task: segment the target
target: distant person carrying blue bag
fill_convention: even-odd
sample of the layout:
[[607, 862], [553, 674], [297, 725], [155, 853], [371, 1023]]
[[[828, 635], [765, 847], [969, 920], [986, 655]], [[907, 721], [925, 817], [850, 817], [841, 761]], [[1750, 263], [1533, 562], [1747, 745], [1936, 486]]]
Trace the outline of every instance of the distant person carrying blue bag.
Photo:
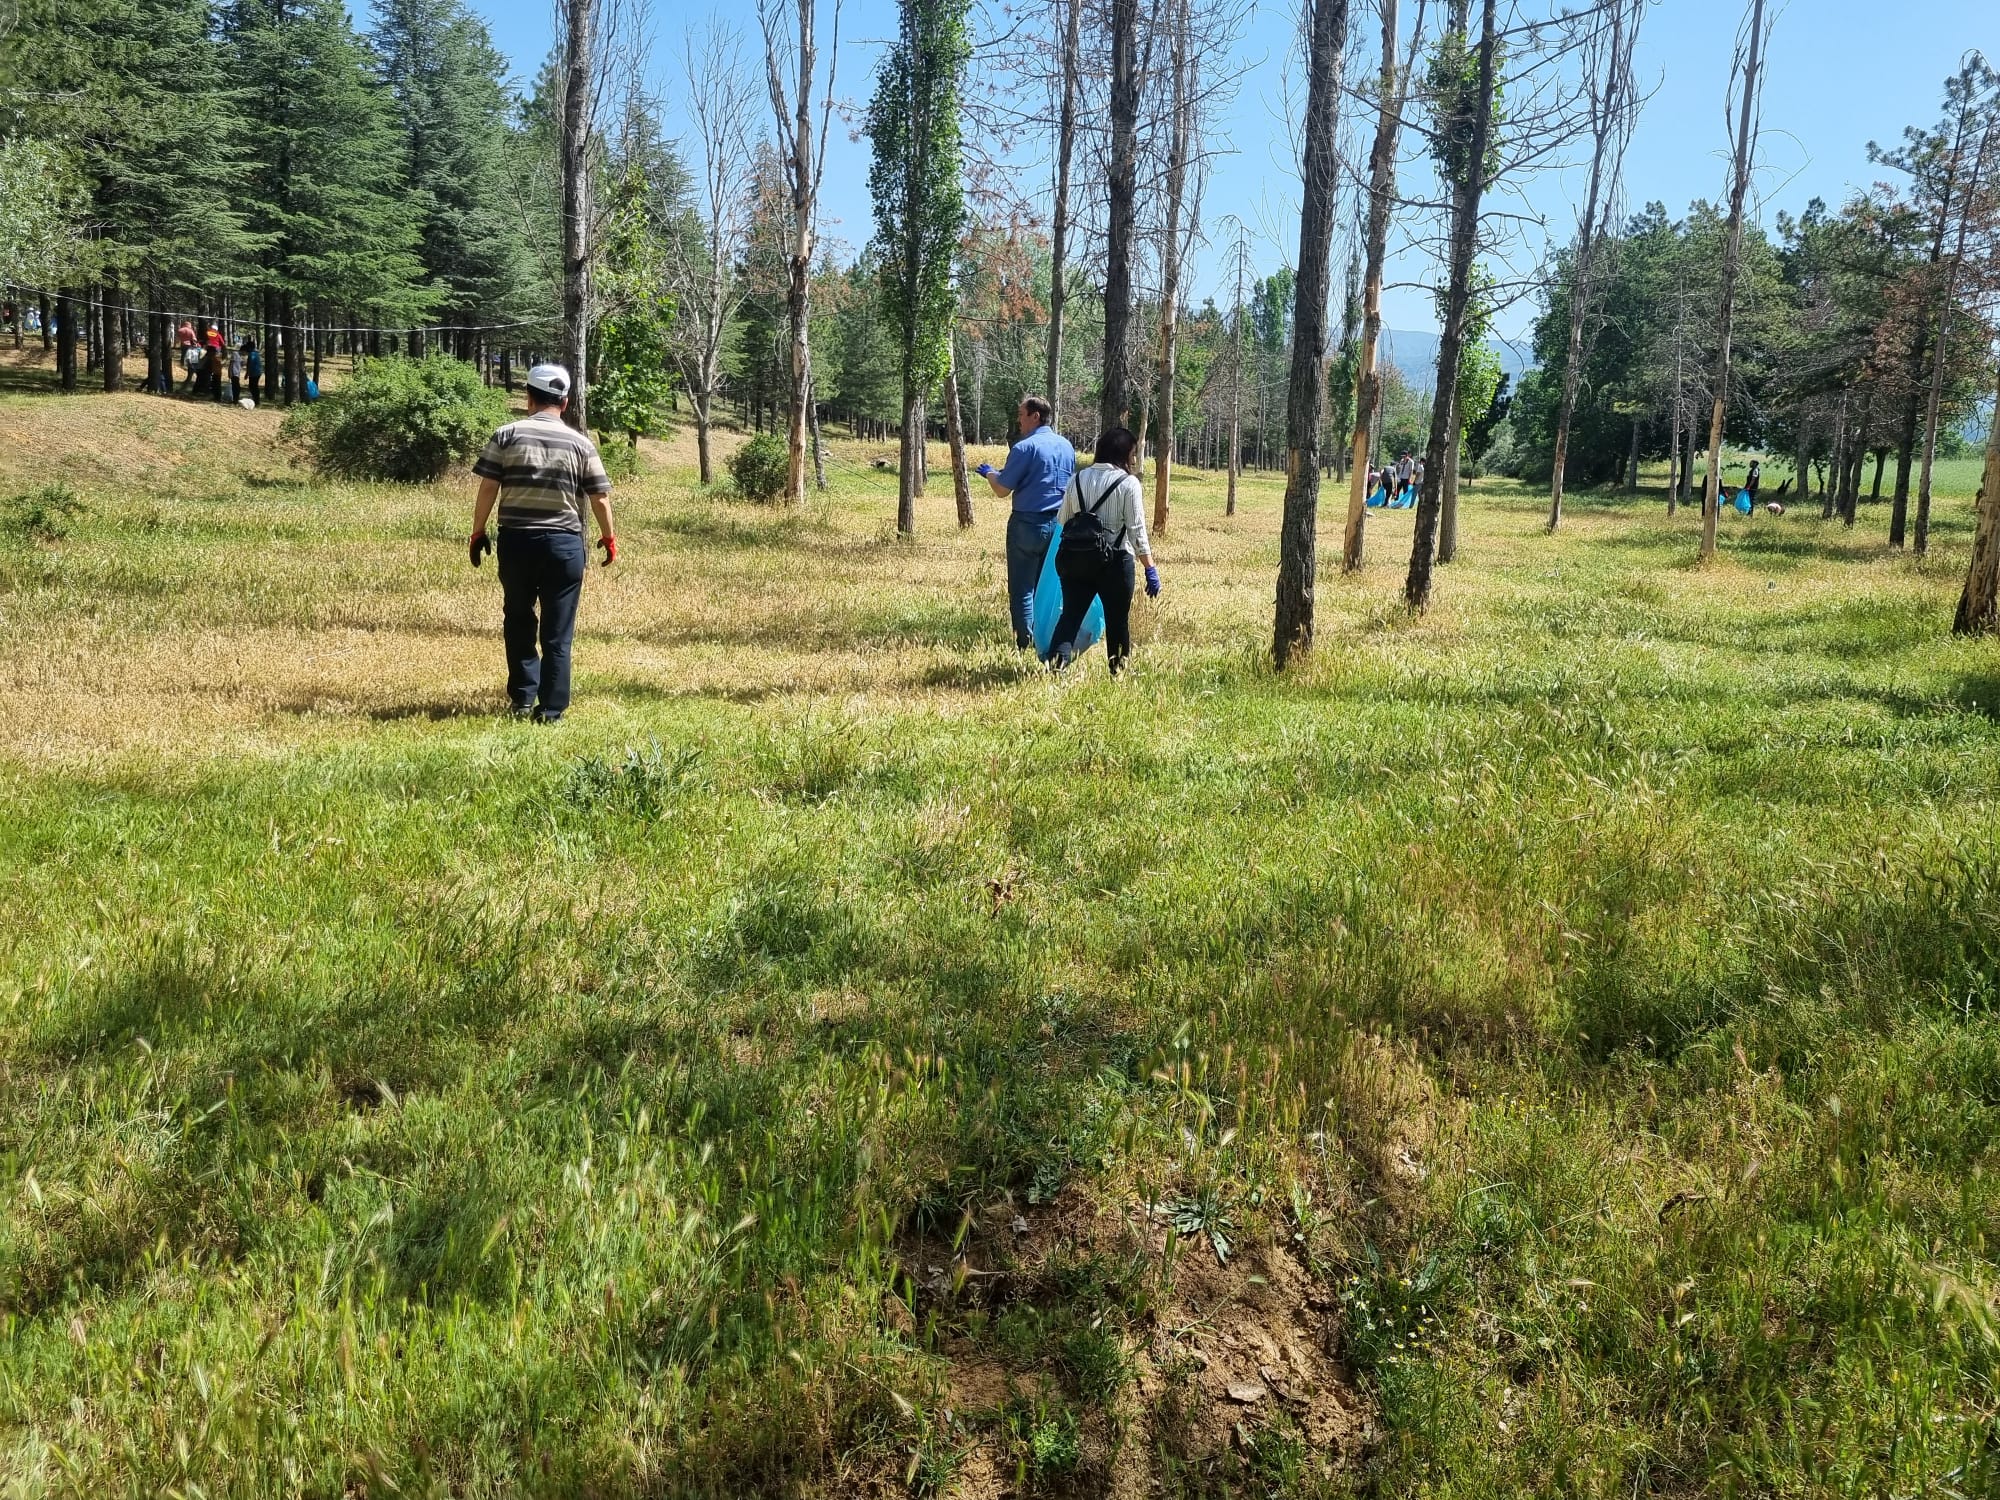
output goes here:
[[1056, 546], [1055, 569], [1063, 591], [1063, 609], [1052, 636], [1050, 661], [1058, 672], [1068, 666], [1077, 654], [1080, 631], [1093, 604], [1101, 602], [1110, 672], [1117, 676], [1131, 654], [1130, 612], [1135, 586], [1135, 562], [1143, 564], [1147, 595], [1155, 598], [1162, 588], [1145, 525], [1143, 489], [1127, 468], [1137, 439], [1122, 426], [1099, 436], [1092, 465], [1076, 473], [1065, 490], [1060, 509], [1062, 532]]
[[978, 468], [996, 497], [1013, 501], [1006, 539], [1007, 584], [1009, 613], [1017, 647], [1030, 650], [1035, 644], [1032, 626], [1036, 585], [1057, 526], [1065, 489], [1076, 471], [1075, 448], [1050, 425], [1054, 409], [1044, 397], [1025, 395], [1016, 413], [1022, 437], [1012, 445], [1005, 465], [998, 471], [983, 463]]

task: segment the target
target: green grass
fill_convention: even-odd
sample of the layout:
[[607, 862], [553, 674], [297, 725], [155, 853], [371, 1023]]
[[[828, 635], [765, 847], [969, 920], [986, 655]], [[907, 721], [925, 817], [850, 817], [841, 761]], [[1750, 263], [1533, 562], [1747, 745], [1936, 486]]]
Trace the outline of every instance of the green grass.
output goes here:
[[698, 493], [672, 456], [620, 498], [621, 564], [587, 586], [575, 713], [555, 732], [500, 721], [495, 585], [463, 565], [464, 493], [300, 485], [233, 414], [202, 415], [210, 446], [159, 458], [145, 398], [11, 399], [1, 495], [80, 475], [61, 534], [0, 538], [0, 615], [16, 672], [0, 758], [0, 1494], [113, 1496], [1165, 1493], [1187, 1495], [1980, 1495], [2000, 1488], [1994, 1238], [2000, 1184], [2000, 648], [1947, 634], [1968, 535], [1963, 487], [1941, 502], [1930, 559], [1888, 556], [1876, 507], [1852, 535], [1811, 515], [1725, 524], [1721, 565], [1693, 567], [1694, 521], [1646, 501], [1587, 496], [1552, 541], [1536, 495], [1478, 486], [1434, 613], [1411, 621], [1395, 603], [1408, 519], [1378, 518], [1361, 578], [1322, 577], [1319, 650], [1285, 679], [1264, 668], [1279, 492], [1261, 475], [1226, 522], [1215, 476], [1188, 476], [1129, 679], [1050, 682], [1007, 648], [994, 507], [962, 538], [934, 495], [914, 547], [885, 534], [894, 489], [843, 445], [833, 495], [794, 517]]

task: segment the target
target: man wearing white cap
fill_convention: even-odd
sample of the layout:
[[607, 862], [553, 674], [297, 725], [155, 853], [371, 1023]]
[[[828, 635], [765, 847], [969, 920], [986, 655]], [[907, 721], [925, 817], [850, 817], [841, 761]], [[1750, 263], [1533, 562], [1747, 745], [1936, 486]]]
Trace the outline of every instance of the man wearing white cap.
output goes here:
[[503, 625], [508, 666], [508, 694], [513, 713], [548, 724], [558, 721], [569, 704], [572, 638], [586, 565], [584, 503], [595, 515], [606, 567], [617, 558], [608, 475], [590, 438], [562, 421], [571, 387], [570, 374], [559, 364], [539, 364], [527, 376], [528, 417], [498, 429], [472, 469], [480, 479], [469, 551], [474, 568], [493, 547], [486, 527], [498, 501], [498, 569], [504, 597]]

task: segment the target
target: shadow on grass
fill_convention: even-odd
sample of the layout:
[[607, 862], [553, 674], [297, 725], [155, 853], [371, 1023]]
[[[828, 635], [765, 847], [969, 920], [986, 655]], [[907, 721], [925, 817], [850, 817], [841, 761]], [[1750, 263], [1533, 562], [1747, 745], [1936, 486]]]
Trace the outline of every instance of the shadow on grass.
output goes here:
[[491, 694], [474, 697], [444, 698], [386, 705], [366, 710], [366, 716], [371, 720], [388, 723], [409, 720], [423, 720], [439, 722], [468, 718], [503, 718], [507, 716], [496, 706]]
[[746, 516], [723, 507], [732, 503], [717, 499], [714, 510], [680, 510], [651, 521], [643, 529], [661, 532], [714, 548], [741, 549], [761, 549], [801, 546], [818, 527], [803, 513], [793, 511]]

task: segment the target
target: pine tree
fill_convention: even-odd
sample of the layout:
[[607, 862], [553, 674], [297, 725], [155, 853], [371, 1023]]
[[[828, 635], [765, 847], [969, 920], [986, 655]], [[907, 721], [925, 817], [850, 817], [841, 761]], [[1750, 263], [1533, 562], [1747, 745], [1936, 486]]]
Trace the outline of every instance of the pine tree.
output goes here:
[[264, 267], [267, 319], [288, 329], [283, 341], [282, 385], [287, 398], [302, 387], [304, 345], [295, 325], [314, 309], [337, 310], [388, 325], [415, 323], [431, 314], [441, 297], [426, 285], [419, 253], [420, 207], [403, 188], [404, 151], [392, 97], [377, 79], [374, 55], [353, 30], [340, 0], [232, 0], [224, 14], [224, 35], [232, 50], [253, 163], [250, 187], [254, 220], [272, 236]]
[[461, 325], [506, 321], [523, 313], [529, 270], [509, 184], [510, 98], [504, 82], [506, 63], [493, 46], [483, 23], [459, 0], [377, 0], [372, 40], [401, 134], [405, 191], [418, 219], [417, 253], [443, 322]]

